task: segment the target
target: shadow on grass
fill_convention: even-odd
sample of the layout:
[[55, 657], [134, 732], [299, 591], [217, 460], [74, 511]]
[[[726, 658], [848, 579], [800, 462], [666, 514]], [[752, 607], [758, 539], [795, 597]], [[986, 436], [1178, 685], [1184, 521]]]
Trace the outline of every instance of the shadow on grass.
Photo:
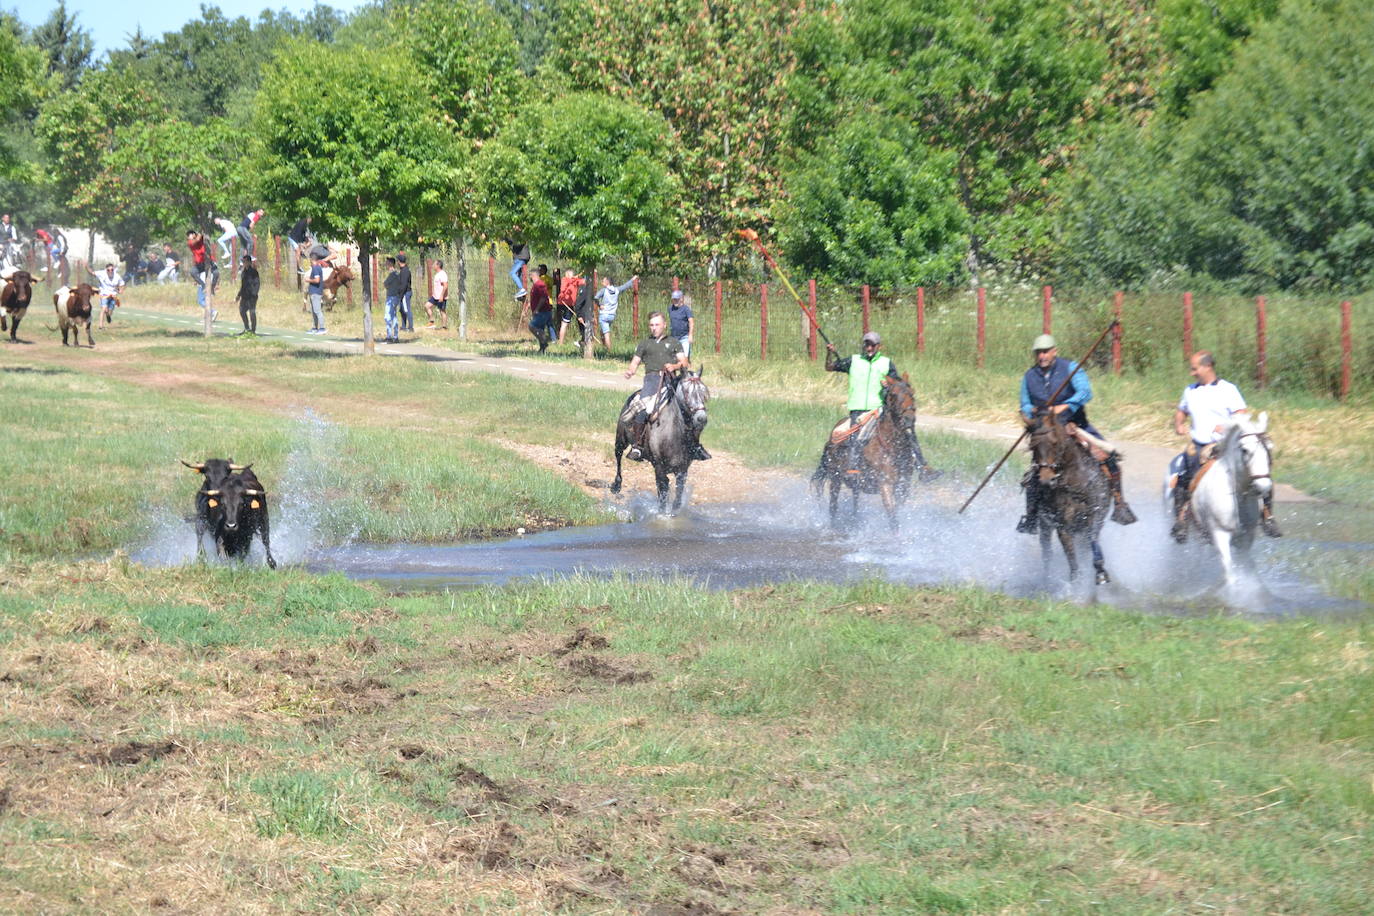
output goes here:
[[62, 374], [72, 374], [73, 370], [62, 368], [44, 368], [22, 367], [5, 367], [0, 369], [2, 373], [41, 375], [46, 376]]

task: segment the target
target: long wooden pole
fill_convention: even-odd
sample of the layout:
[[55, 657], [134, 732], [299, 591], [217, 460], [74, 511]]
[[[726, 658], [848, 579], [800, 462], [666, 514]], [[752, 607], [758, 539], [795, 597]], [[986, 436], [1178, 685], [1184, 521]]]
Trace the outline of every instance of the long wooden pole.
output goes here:
[[[958, 514], [962, 514], [1020, 444], [1030, 430], [1027, 426], [1013, 444], [986, 476], [961, 507]], [[1102, 333], [1078, 362], [1077, 366], [1081, 369], [1087, 362], [1098, 347], [1114, 329], [1118, 327], [1119, 323], [1115, 318]], [[1070, 373], [1048, 399], [1047, 406], [1053, 406], [1064, 388], [1072, 378], [1073, 373]]]
[[753, 242], [766, 261], [777, 275], [798, 305], [810, 320], [811, 324], [828, 346], [832, 345], [828, 337], [820, 326], [814, 311], [810, 309], [792, 285], [784, 273], [779, 267], [755, 231], [751, 229], [738, 230], [740, 235], [747, 240]]

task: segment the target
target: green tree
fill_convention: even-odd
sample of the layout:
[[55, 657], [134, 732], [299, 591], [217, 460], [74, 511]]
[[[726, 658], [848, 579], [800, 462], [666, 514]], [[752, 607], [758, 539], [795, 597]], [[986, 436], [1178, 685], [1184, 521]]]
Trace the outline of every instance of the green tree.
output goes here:
[[1047, 205], [1054, 199], [1055, 183], [1086, 131], [1087, 105], [1105, 64], [1101, 47], [1074, 37], [1065, 1], [993, 0], [975, 5], [958, 0], [856, 0], [814, 17], [798, 34], [799, 65], [791, 87], [799, 100], [790, 136], [805, 149], [852, 117], [890, 119], [916, 126], [927, 144], [953, 155], [959, 198], [969, 229], [968, 265], [976, 272], [987, 261], [1029, 262], [1047, 245], [1050, 226]]
[[[312, 216], [316, 232], [350, 238], [359, 245], [363, 284], [365, 349], [373, 353], [370, 259], [378, 243], [445, 225], [454, 211], [463, 153], [452, 132], [423, 108], [427, 86], [410, 61], [390, 47], [373, 49], [357, 48], [344, 55], [316, 42], [292, 42], [279, 53], [266, 73], [254, 107], [253, 134], [257, 138], [252, 170], [265, 207]], [[303, 104], [299, 91], [304, 84], [319, 90]]]
[[814, 153], [806, 154], [784, 176], [788, 194], [777, 215], [778, 236], [789, 259], [804, 270], [844, 284], [910, 285], [946, 283], [958, 276], [967, 243], [964, 218], [953, 179], [953, 155], [922, 147], [909, 130], [883, 127], [869, 120], [856, 120], [843, 125], [838, 132], [822, 141]]
[[30, 40], [46, 54], [49, 73], [56, 76], [62, 89], [71, 89], [91, 66], [94, 48], [90, 32], [79, 25], [76, 14], [68, 12], [64, 0], [59, 1], [46, 20], [31, 31]]
[[[403, 36], [404, 52], [429, 82], [429, 96], [458, 137], [476, 146], [494, 134], [505, 121], [524, 118], [515, 99], [525, 83], [516, 67], [518, 46], [508, 23], [484, 0], [422, 0], [414, 5], [397, 8], [394, 22]], [[527, 131], [538, 127], [526, 121]]]
[[666, 149], [667, 126], [662, 119], [629, 103], [591, 94], [572, 94], [551, 107], [538, 134], [519, 122], [511, 123], [480, 151], [474, 162], [479, 204], [487, 233], [493, 237], [514, 233], [533, 243], [558, 251], [585, 268], [628, 253], [660, 254], [671, 250], [682, 236], [677, 214], [682, 188], [668, 167]]
[[1237, 46], [1277, 13], [1281, 0], [1158, 0], [1156, 13], [1167, 66], [1161, 75], [1159, 91], [1164, 110], [1173, 115], [1187, 114], [1194, 95], [1210, 88], [1232, 63]]
[[576, 40], [556, 41], [548, 59], [579, 90], [590, 90], [635, 103], [664, 117], [672, 131], [667, 143], [672, 167], [685, 187], [684, 207], [679, 216], [687, 256], [695, 258], [726, 253], [740, 245], [736, 229], [767, 224], [780, 189], [783, 113], [790, 106], [784, 88], [795, 63], [789, 38], [807, 2], [799, 0], [712, 3], [699, 0], [668, 0], [652, 4], [615, 0], [566, 0], [561, 4], [558, 36], [576, 36]]

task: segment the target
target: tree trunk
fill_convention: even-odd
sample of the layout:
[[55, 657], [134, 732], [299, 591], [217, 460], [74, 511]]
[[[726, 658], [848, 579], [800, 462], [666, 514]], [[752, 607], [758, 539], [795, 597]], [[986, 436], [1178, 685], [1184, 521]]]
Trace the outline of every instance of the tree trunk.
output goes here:
[[366, 239], [359, 239], [359, 264], [361, 272], [363, 309], [363, 350], [366, 355], [375, 355], [375, 342], [373, 334], [372, 307], [371, 256], [371, 247]]
[[460, 235], [455, 242], [457, 267], [458, 311], [458, 335], [460, 340], [467, 340], [467, 269], [465, 248], [466, 238]]

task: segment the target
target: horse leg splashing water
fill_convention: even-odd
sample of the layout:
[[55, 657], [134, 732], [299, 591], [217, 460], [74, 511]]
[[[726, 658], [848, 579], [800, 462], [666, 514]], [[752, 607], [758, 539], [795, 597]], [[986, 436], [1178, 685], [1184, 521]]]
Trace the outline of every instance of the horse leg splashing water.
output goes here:
[[1261, 502], [1272, 489], [1272, 443], [1267, 432], [1268, 416], [1262, 412], [1256, 424], [1242, 418], [1227, 429], [1218, 447], [1216, 464], [1198, 480], [1190, 499], [1192, 515], [1196, 525], [1210, 537], [1220, 556], [1227, 586], [1235, 585], [1237, 566], [1252, 567], [1250, 550], [1261, 516]]
[[[694, 457], [697, 438], [708, 422], [707, 407], [709, 389], [702, 380], [700, 370], [688, 370], [677, 385], [671, 401], [651, 417], [645, 431], [643, 454], [654, 470], [660, 513], [668, 513], [669, 474], [673, 476], [675, 483], [672, 512], [678, 511], [682, 505], [687, 474]], [[611, 494], [619, 494], [622, 486], [622, 456], [631, 444], [631, 427], [623, 409], [617, 424], [615, 444], [616, 476], [610, 487]]]
[[1041, 488], [1035, 514], [1040, 540], [1043, 567], [1047, 578], [1051, 554], [1051, 535], [1057, 533], [1068, 565], [1070, 582], [1076, 581], [1078, 573], [1076, 542], [1085, 537], [1090, 547], [1097, 585], [1110, 582], [1099, 540], [1111, 503], [1108, 481], [1099, 464], [1078, 442], [1064, 425], [1051, 417], [1038, 417], [1029, 422], [1032, 478], [1027, 484]]

